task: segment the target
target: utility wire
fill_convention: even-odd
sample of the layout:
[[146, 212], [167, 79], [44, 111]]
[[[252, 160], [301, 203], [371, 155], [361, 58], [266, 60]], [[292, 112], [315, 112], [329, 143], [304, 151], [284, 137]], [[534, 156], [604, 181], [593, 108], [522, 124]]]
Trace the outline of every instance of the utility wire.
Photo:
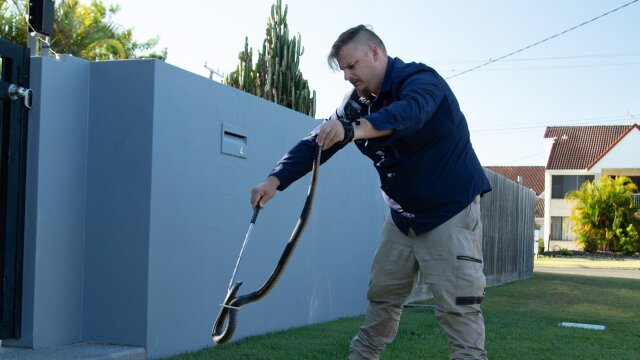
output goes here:
[[496, 72], [505, 71], [511, 71], [532, 70], [555, 69], [561, 69], [582, 68], [605, 67], [620, 66], [624, 66], [639, 65], [640, 62], [633, 62], [629, 63], [616, 63], [594, 64], [572, 65], [558, 65], [527, 67], [511, 67], [484, 69], [481, 71], [498, 71]]
[[495, 59], [492, 59], [482, 64], [453, 75], [446, 78], [447, 80], [461, 75], [470, 72], [508, 57], [528, 49], [552, 39], [573, 30], [590, 23], [612, 13], [639, 1], [639, 0], [633, 0], [623, 5], [582, 23], [573, 27], [551, 36], [537, 42], [515, 51]]
[[599, 117], [584, 119], [580, 119], [561, 121], [554, 121], [552, 125], [541, 124], [533, 125], [510, 126], [505, 127], [497, 126], [486, 126], [470, 127], [471, 133], [518, 132], [525, 130], [536, 130], [551, 126], [558, 126], [568, 124], [574, 124], [585, 125], [592, 124], [599, 125], [607, 123], [612, 123], [625, 121], [633, 123], [635, 122], [635, 115], [629, 112], [627, 115], [618, 115], [603, 117]]
[[[539, 61], [553, 61], [557, 60], [580, 59], [603, 58], [615, 57], [640, 56], [640, 51], [632, 51], [628, 52], [622, 52], [612, 53], [598, 54], [576, 55], [563, 56], [545, 57], [523, 58], [507, 59], [502, 62], [516, 62]], [[434, 60], [428, 62], [431, 64], [453, 64], [476, 63], [484, 60]]]
[[539, 152], [514, 159], [503, 162], [495, 166], [506, 166], [522, 160], [538, 156], [542, 155], [546, 152], [543, 151], [541, 152]]

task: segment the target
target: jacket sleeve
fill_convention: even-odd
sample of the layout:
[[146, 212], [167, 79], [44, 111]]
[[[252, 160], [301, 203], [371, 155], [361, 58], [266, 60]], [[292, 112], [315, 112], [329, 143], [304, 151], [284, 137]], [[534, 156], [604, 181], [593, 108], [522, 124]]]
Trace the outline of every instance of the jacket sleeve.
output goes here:
[[[283, 191], [290, 185], [305, 175], [312, 170], [313, 164], [318, 150], [318, 146], [316, 140], [318, 127], [310, 134], [295, 145], [276, 165], [268, 176], [275, 176], [281, 182], [277, 190]], [[329, 149], [322, 152], [321, 157], [321, 164], [325, 162], [345, 145], [336, 144]]]
[[443, 98], [445, 90], [442, 84], [440, 76], [432, 71], [420, 71], [408, 76], [405, 80], [393, 85], [398, 88], [393, 91], [398, 94], [390, 105], [374, 113], [364, 116], [377, 130], [384, 130], [393, 129], [396, 131], [392, 138], [402, 137], [422, 128], [435, 112]]

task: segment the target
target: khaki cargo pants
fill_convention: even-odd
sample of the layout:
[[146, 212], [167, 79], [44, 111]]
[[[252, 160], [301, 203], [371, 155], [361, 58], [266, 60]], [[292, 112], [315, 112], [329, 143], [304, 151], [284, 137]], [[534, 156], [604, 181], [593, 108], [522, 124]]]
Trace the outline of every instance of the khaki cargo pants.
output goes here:
[[482, 269], [482, 226], [480, 218], [480, 197], [478, 196], [471, 204], [451, 219], [433, 230], [418, 236], [411, 229], [407, 237], [394, 224], [389, 214], [386, 218], [379, 245], [372, 264], [368, 294], [369, 306], [365, 321], [352, 341], [348, 360], [377, 360], [387, 344], [395, 339], [404, 303], [411, 292], [419, 275], [424, 279], [436, 302], [435, 313], [438, 323], [448, 335], [452, 359], [487, 359], [487, 354], [484, 348], [485, 329], [483, 317], [479, 305], [483, 298], [486, 281]]

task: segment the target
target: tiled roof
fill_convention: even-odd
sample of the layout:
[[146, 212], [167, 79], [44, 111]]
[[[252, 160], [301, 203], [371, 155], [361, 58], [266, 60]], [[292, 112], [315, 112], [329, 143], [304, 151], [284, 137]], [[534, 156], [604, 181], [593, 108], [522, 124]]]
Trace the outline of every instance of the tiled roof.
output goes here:
[[487, 166], [488, 169], [505, 177], [513, 181], [517, 181], [517, 177], [520, 176], [523, 178], [523, 186], [532, 189], [539, 196], [544, 190], [544, 186], [545, 166]]
[[556, 138], [550, 153], [546, 168], [550, 170], [573, 169], [587, 169], [593, 164], [595, 160], [600, 158], [610, 150], [615, 143], [616, 143], [633, 128], [638, 128], [637, 124], [632, 125], [594, 126], [579, 126], [547, 127], [545, 131], [544, 138]]
[[538, 218], [543, 218], [544, 216], [544, 199], [540, 198], [536, 198], [536, 201], [535, 206], [536, 204], [535, 213], [535, 217]]

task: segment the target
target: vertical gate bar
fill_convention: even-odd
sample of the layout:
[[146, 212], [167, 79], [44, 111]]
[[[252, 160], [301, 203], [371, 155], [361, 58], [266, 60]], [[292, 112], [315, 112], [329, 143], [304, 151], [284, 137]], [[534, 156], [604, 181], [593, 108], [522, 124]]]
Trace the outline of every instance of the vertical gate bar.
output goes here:
[[[26, 163], [27, 120], [28, 110], [23, 105], [22, 101], [12, 101], [8, 99], [0, 99], [1, 106], [0, 117], [0, 194], [1, 201], [0, 206], [1, 223], [0, 229], [0, 339], [19, 338], [21, 334], [22, 300], [22, 282], [24, 231], [24, 211]], [[30, 64], [29, 49], [0, 39], [0, 55], [2, 59], [2, 80], [6, 83], [14, 83], [22, 87], [28, 88]]]

